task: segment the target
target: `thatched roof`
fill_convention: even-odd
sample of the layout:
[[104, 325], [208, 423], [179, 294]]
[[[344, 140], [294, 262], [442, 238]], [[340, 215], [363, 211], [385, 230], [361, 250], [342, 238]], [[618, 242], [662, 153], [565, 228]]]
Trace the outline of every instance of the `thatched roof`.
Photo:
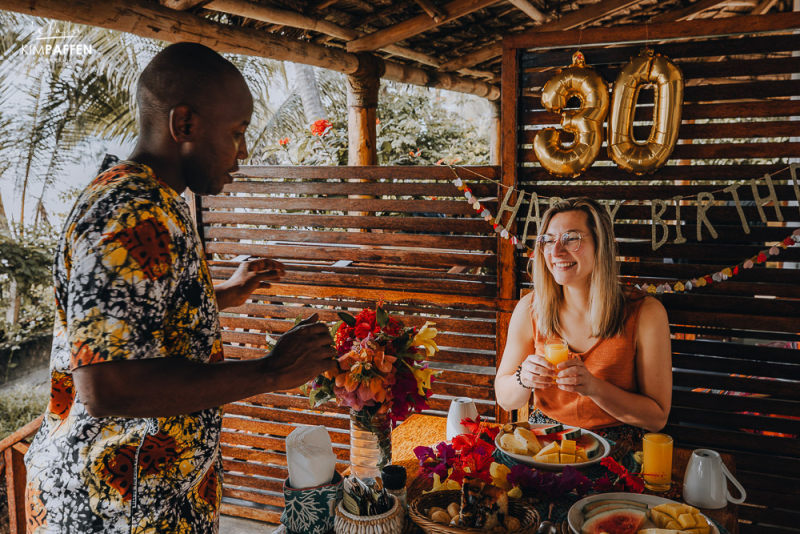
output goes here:
[[260, 56], [309, 64], [351, 74], [361, 72], [368, 61], [364, 54], [383, 59], [384, 78], [414, 84], [445, 88], [497, 99], [499, 93], [503, 36], [581, 28], [652, 24], [700, 18], [730, 17], [792, 11], [792, 0], [353, 0], [108, 0], [0, 0], [0, 8], [20, 12], [125, 31], [169, 41], [189, 40], [204, 43], [220, 51]]
[[[405, 0], [219, 0], [207, 2], [203, 1], [190, 9], [196, 14], [226, 23], [284, 35], [293, 39], [306, 40], [351, 52], [370, 51], [384, 58], [418, 67], [435, 67], [442, 70], [499, 83], [501, 58], [498, 45], [504, 36], [523, 32], [562, 30], [583, 27], [602, 27], [706, 18], [740, 16], [792, 10], [791, 0], [710, 1], [706, 0], [651, 0], [625, 1], [579, 0], [575, 1], [541, 0], [485, 1]], [[340, 38], [328, 33], [266, 22], [234, 14], [254, 5], [297, 13], [371, 36], [373, 40]], [[387, 41], [390, 46], [410, 51], [424, 58], [403, 57], [404, 50], [390, 50], [374, 47]], [[166, 0], [165, 4], [180, 7], [196, 2], [184, 0]], [[495, 53], [487, 59], [479, 52], [492, 45]], [[459, 9], [464, 13], [476, 7], [480, 8], [460, 16], [446, 16]], [[437, 11], [447, 17], [437, 24], [434, 19]], [[429, 16], [424, 7], [434, 12], [434, 17]]]

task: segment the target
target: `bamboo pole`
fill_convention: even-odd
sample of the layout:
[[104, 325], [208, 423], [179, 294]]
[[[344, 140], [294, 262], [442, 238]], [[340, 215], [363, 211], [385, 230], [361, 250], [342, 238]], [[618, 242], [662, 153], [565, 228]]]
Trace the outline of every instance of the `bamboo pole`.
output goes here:
[[[258, 30], [221, 24], [187, 12], [174, 10], [143, 0], [108, 0], [101, 2], [86, 0], [0, 0], [0, 9], [20, 13], [122, 31], [145, 37], [171, 42], [194, 42], [206, 45], [219, 52], [239, 54], [307, 64], [348, 74], [354, 74], [359, 68], [358, 56], [343, 51]], [[494, 85], [481, 81], [454, 75], [441, 74], [385, 60], [386, 68], [385, 79], [399, 82], [440, 88], [472, 94], [494, 100], [500, 97], [499, 89]]]

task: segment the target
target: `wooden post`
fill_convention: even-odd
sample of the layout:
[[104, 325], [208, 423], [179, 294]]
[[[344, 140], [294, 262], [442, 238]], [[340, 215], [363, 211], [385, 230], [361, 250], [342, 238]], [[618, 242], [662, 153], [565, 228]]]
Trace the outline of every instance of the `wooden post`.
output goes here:
[[378, 93], [381, 77], [386, 70], [382, 60], [371, 55], [365, 54], [358, 54], [359, 60], [359, 70], [348, 77], [347, 95], [348, 111], [348, 166], [358, 166], [377, 165], [376, 128]]
[[500, 101], [490, 101], [491, 110], [490, 133], [490, 165], [501, 165], [501, 106]]
[[[358, 54], [359, 60], [359, 70], [352, 75], [348, 76], [347, 91], [348, 117], [348, 166], [372, 166], [377, 165], [377, 148], [376, 144], [377, 130], [377, 108], [380, 79], [386, 69], [383, 61], [369, 54]], [[348, 212], [354, 216], [370, 216], [370, 212]], [[361, 195], [351, 195], [347, 198], [363, 199], [372, 197]], [[368, 180], [353, 180], [359, 182], [363, 182]]]
[[[502, 123], [501, 134], [501, 182], [504, 186], [517, 187], [517, 124], [519, 86], [519, 54], [517, 49], [504, 49], [503, 53], [502, 74], [501, 119]], [[517, 299], [516, 260], [516, 247], [507, 239], [503, 239], [498, 235], [498, 309], [496, 319], [496, 343], [497, 365], [501, 361], [514, 304]], [[508, 422], [509, 414], [498, 405], [496, 409], [497, 422]], [[504, 198], [508, 188], [498, 186], [498, 199]], [[517, 228], [512, 224], [511, 231], [513, 236]], [[527, 419], [527, 407], [521, 411]], [[513, 202], [519, 201], [514, 197]], [[518, 417], [523, 418], [521, 413]]]

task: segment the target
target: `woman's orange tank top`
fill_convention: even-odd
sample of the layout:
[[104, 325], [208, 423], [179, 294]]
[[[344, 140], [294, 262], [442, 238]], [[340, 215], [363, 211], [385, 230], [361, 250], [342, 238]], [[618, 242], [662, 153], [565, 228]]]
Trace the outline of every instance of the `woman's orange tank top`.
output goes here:
[[[577, 353], [570, 351], [570, 357], [578, 357], [582, 359], [588, 371], [597, 377], [630, 392], [638, 392], [638, 384], [636, 374], [636, 338], [637, 324], [646, 295], [640, 292], [626, 293], [626, 313], [623, 332], [612, 338], [600, 340], [585, 353]], [[567, 425], [590, 429], [596, 429], [623, 424], [601, 408], [590, 397], [583, 397], [573, 392], [563, 391], [556, 386], [534, 390], [534, 406], [549, 417]], [[534, 318], [533, 327], [536, 354], [545, 355], [544, 347], [545, 339], [540, 335]]]

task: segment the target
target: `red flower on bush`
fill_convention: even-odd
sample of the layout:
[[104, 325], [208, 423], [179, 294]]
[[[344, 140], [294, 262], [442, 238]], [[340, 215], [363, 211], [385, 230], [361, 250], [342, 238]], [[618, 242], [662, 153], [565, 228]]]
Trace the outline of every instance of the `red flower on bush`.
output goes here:
[[312, 124], [310, 129], [313, 136], [324, 136], [332, 126], [328, 120], [324, 119], [321, 119], [316, 121]]
[[280, 139], [278, 142], [280, 146], [287, 146], [290, 140], [289, 137], [285, 137], [287, 138]]

